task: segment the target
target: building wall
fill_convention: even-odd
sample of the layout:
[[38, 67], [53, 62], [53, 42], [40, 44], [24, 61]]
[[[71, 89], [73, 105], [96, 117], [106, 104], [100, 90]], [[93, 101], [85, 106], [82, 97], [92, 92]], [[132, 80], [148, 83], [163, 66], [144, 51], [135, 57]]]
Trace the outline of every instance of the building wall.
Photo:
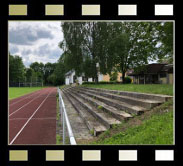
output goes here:
[[107, 75], [103, 75], [103, 80], [101, 81], [110, 81], [110, 77], [108, 73]]
[[[101, 81], [110, 81], [110, 77], [109, 74], [105, 74], [107, 75], [103, 75], [103, 80]], [[122, 73], [118, 73], [117, 81], [121, 81]]]
[[171, 74], [173, 73], [169, 74], [169, 84], [173, 84], [173, 74]]
[[93, 82], [92, 78], [88, 78], [88, 82]]
[[66, 85], [69, 85], [69, 79], [70, 78], [66, 77], [65, 82]]
[[163, 78], [159, 78], [159, 79], [162, 85], [163, 84], [173, 84], [173, 74], [171, 73], [167, 73], [167, 76]]
[[122, 78], [122, 73], [120, 73], [118, 72], [117, 82], [118, 80], [119, 82], [122, 81], [121, 76]]
[[163, 78], [159, 78], [159, 79], [162, 85], [163, 84], [167, 84], [167, 78], [165, 77]]
[[99, 74], [98, 77], [98, 81], [100, 81], [98, 82], [103, 81], [103, 74]]
[[81, 86], [82, 82], [83, 84], [82, 77], [77, 77], [78, 82]]

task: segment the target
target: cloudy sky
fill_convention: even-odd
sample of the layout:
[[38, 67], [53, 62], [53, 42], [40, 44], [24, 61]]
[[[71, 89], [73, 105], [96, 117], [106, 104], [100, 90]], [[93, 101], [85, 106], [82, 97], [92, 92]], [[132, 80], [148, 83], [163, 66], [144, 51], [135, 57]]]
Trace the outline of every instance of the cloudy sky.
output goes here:
[[9, 23], [9, 52], [13, 55], [18, 55], [23, 58], [24, 65], [28, 67], [31, 63], [36, 61], [45, 63], [49, 62], [53, 63], [57, 61], [62, 53], [62, 51], [58, 46], [59, 42], [63, 39], [63, 34], [61, 31], [61, 22], [59, 21], [12, 21], [10, 22]]

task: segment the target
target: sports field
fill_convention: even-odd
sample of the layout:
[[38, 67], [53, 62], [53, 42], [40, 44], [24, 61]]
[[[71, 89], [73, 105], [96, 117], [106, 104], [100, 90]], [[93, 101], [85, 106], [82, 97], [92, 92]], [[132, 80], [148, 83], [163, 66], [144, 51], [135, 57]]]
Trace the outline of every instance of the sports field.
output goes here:
[[[9, 101], [9, 143], [10, 145], [15, 144], [19, 144], [23, 145], [30, 144], [56, 144], [56, 99], [57, 90], [54, 86], [49, 88], [44, 88], [35, 92], [30, 93], [28, 94]], [[27, 91], [27, 93], [29, 92], [31, 91]], [[26, 90], [27, 88], [23, 89]]]
[[34, 92], [43, 88], [44, 87], [22, 87], [18, 88], [20, 87], [13, 88], [15, 87], [11, 87], [10, 89], [9, 87], [9, 98], [10, 100], [24, 95]]

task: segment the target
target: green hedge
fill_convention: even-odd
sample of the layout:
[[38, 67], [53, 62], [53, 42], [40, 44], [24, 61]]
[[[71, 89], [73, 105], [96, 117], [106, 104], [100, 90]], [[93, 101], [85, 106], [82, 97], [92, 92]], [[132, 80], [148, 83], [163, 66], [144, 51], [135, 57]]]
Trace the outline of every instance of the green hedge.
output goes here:
[[97, 83], [93, 82], [83, 82], [83, 85], [88, 85], [101, 84], [120, 84], [122, 82], [114, 81], [101, 81]]
[[129, 77], [125, 77], [124, 82], [126, 84], [130, 84], [132, 81], [133, 80]]

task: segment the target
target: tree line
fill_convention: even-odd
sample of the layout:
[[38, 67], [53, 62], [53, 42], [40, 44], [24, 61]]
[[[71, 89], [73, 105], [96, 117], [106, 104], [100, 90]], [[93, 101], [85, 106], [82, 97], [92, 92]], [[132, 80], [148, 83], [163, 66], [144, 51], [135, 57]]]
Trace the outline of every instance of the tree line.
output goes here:
[[9, 81], [12, 82], [42, 82], [45, 84], [52, 84], [52, 80], [51, 80], [50, 76], [54, 71], [56, 67], [56, 63], [46, 63], [46, 64], [35, 62], [31, 64], [30, 63], [30, 67], [25, 67], [25, 65], [24, 65], [21, 57], [17, 55], [14, 56], [9, 53]]
[[140, 69], [151, 61], [157, 60], [160, 62], [164, 62], [173, 63], [173, 22], [94, 22], [61, 22], [61, 28], [64, 38], [59, 44], [59, 47], [64, 51], [56, 63], [46, 63], [46, 64], [35, 62], [30, 65], [30, 67], [25, 67], [20, 56], [13, 56], [9, 54], [9, 80], [16, 82], [24, 80], [31, 82], [34, 77], [39, 81], [42, 80], [46, 84], [60, 85], [65, 83], [65, 73], [71, 70], [75, 70], [77, 76], [81, 76], [83, 74], [88, 78], [93, 78], [97, 83], [98, 79], [98, 72], [105, 74], [109, 74], [111, 78], [115, 77], [118, 72], [122, 73], [122, 81], [124, 84], [124, 76], [128, 69], [134, 69], [138, 71]]

